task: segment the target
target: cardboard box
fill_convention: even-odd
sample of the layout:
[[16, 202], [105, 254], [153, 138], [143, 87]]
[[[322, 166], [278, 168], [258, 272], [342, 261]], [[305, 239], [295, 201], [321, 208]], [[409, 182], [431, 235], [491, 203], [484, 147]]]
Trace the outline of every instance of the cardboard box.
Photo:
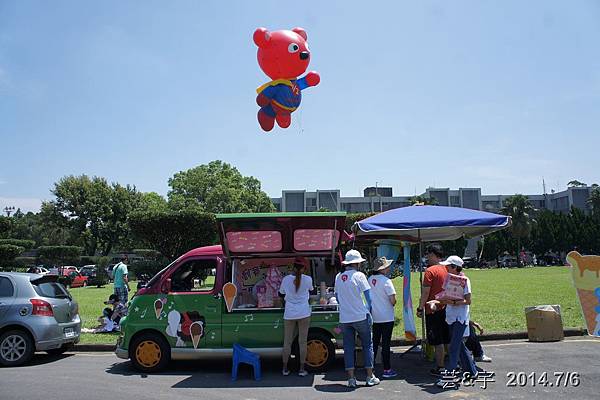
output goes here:
[[528, 337], [530, 341], [537, 342], [559, 341], [564, 339], [562, 319], [559, 305], [540, 305], [542, 306], [528, 307], [525, 308], [525, 312], [527, 324]]

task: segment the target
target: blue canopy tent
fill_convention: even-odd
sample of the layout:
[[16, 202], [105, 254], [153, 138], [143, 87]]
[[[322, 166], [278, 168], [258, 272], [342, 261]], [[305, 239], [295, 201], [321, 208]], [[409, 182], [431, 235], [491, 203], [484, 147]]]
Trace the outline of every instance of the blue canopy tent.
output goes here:
[[[404, 247], [403, 314], [404, 318], [405, 332], [407, 339], [416, 339], [416, 328], [413, 314], [410, 287], [410, 243], [419, 243], [420, 253], [422, 259], [422, 242], [453, 240], [463, 237], [469, 238], [485, 235], [509, 227], [511, 223], [511, 217], [481, 211], [455, 207], [433, 206], [411, 206], [402, 208], [393, 209], [354, 223], [353, 229], [356, 241], [372, 241], [379, 246], [378, 255], [386, 255], [381, 253], [388, 253], [393, 257], [399, 255], [399, 250], [393, 251], [389, 241], [394, 240]], [[420, 267], [420, 283], [422, 283], [422, 271]]]

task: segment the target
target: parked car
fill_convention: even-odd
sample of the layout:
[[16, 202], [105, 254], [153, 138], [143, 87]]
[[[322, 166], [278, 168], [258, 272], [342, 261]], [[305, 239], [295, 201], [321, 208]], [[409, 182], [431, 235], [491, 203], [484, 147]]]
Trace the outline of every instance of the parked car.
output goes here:
[[78, 268], [74, 266], [64, 266], [59, 268], [59, 271], [60, 269], [62, 275], [67, 275], [72, 272], [76, 272], [78, 273], [80, 272]]
[[21, 273], [0, 273], [0, 365], [7, 366], [16, 366], [28, 362], [36, 351], [44, 351], [52, 355], [62, 354], [80, 340], [81, 322], [78, 312], [78, 305], [64, 286], [57, 282], [58, 277], [54, 275], [45, 275]]
[[499, 267], [514, 267], [519, 266], [519, 264], [516, 257], [508, 255], [504, 255], [499, 258]]
[[[342, 346], [342, 333], [339, 327], [337, 303], [332, 292], [337, 271], [341, 268], [340, 240], [344, 232], [346, 212], [317, 212], [309, 213], [226, 214], [217, 215], [221, 245], [209, 246], [190, 250], [154, 276], [130, 301], [128, 315], [120, 321], [121, 333], [117, 343], [116, 356], [130, 360], [135, 369], [147, 372], [155, 372], [165, 368], [171, 360], [192, 359], [231, 356], [233, 343], [237, 343], [261, 355], [281, 355], [284, 337], [283, 326], [283, 305], [274, 287], [282, 276], [289, 273], [296, 257], [301, 256], [316, 285], [310, 296], [312, 311], [308, 334], [307, 369], [314, 371], [326, 370], [334, 362], [336, 349]], [[317, 286], [328, 290], [317, 292]]]
[[49, 273], [50, 271], [46, 268], [42, 266], [36, 266], [34, 267], [30, 267], [27, 271], [27, 273], [32, 273], [36, 274], [45, 275]]
[[70, 281], [68, 285], [69, 287], [74, 288], [81, 287], [85, 287], [88, 285], [88, 281], [89, 277], [77, 272], [71, 272], [69, 275]]
[[97, 272], [97, 270], [96, 265], [84, 265], [84, 266], [80, 268], [80, 274], [89, 278], [90, 279], [95, 277]]
[[113, 271], [116, 264], [109, 264], [105, 269], [106, 272], [108, 276], [109, 280], [110, 281], [112, 281], [114, 279], [113, 275]]

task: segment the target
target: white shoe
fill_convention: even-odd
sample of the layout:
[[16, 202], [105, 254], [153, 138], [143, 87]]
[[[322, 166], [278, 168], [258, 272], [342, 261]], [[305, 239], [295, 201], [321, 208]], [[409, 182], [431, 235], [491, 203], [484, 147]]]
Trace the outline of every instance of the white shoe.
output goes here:
[[484, 354], [480, 357], [476, 357], [475, 360], [477, 362], [492, 362], [492, 358]]
[[355, 378], [349, 378], [348, 381], [347, 386], [350, 388], [356, 388], [357, 386], [357, 382]]
[[282, 371], [282, 375], [285, 376], [286, 376], [290, 375], [290, 371], [287, 369], [283, 369]]
[[379, 377], [378, 379], [375, 375], [371, 375], [373, 376], [367, 378], [366, 382], [366, 386], [370, 387], [373, 386], [378, 385], [380, 382]]

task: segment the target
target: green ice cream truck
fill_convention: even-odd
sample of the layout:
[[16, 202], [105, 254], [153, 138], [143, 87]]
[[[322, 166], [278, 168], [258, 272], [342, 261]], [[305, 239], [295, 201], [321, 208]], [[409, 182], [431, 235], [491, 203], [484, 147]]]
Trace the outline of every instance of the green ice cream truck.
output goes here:
[[300, 213], [224, 214], [216, 215], [221, 245], [197, 248], [181, 256], [153, 277], [129, 302], [129, 315], [122, 320], [116, 351], [118, 357], [130, 360], [136, 369], [146, 372], [154, 372], [165, 368], [171, 360], [189, 360], [231, 356], [233, 343], [237, 343], [263, 356], [281, 355], [283, 343], [283, 304], [278, 292], [281, 279], [291, 271], [295, 259], [299, 259], [308, 267], [306, 273], [312, 276], [315, 288], [310, 297], [312, 312], [308, 341], [307, 368], [315, 372], [325, 370], [334, 361], [336, 348], [342, 347], [342, 338], [338, 320], [337, 303], [332, 290], [336, 273], [340, 270], [341, 257], [338, 247], [345, 234], [344, 230], [346, 213], [338, 212]]

